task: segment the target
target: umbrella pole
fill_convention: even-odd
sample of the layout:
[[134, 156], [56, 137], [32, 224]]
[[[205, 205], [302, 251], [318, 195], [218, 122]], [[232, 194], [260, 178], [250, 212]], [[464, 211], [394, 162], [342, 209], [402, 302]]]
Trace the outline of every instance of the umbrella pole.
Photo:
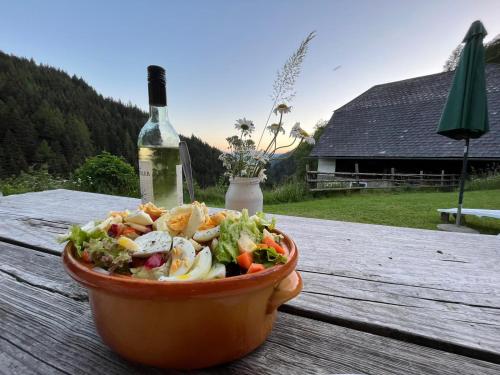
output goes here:
[[459, 226], [461, 225], [461, 214], [463, 201], [463, 197], [465, 182], [467, 175], [467, 166], [469, 146], [469, 138], [466, 138], [465, 142], [463, 162], [462, 170], [460, 179], [459, 192], [459, 199], [458, 204], [456, 221], [456, 225]]

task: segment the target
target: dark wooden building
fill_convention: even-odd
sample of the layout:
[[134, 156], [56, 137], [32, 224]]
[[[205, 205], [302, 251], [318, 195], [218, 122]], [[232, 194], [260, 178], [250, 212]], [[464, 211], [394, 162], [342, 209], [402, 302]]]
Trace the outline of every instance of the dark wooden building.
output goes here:
[[[387, 173], [393, 168], [400, 173], [418, 173], [421, 169], [426, 173], [439, 173], [444, 170], [448, 173], [459, 173], [463, 154], [464, 141], [457, 141], [435, 134], [453, 77], [454, 72], [444, 72], [375, 86], [335, 111], [319, 141], [315, 146], [310, 156], [318, 159], [318, 172], [352, 172], [357, 162], [361, 172], [376, 172]], [[500, 166], [500, 64], [488, 64], [486, 68], [487, 89], [490, 132], [479, 139], [471, 140], [470, 152], [471, 168], [483, 170]]]

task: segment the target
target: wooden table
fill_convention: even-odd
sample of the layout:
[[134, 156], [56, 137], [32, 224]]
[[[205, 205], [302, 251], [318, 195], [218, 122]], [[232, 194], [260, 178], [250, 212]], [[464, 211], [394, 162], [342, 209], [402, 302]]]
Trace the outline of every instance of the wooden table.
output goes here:
[[[279, 226], [296, 240], [300, 253], [299, 268], [304, 280], [304, 290], [299, 297], [281, 307], [274, 331], [264, 345], [243, 359], [201, 373], [274, 374], [336, 374], [345, 373], [378, 374], [500, 374], [500, 238], [496, 236], [462, 234], [283, 216], [277, 216]], [[95, 332], [86, 292], [68, 277], [62, 267], [59, 255], [63, 247], [53, 238], [66, 231], [69, 225], [103, 217], [110, 210], [136, 207], [139, 202], [135, 199], [61, 190], [0, 197], [0, 373], [11, 374], [50, 373], [81, 374], [112, 374], [161, 373], [160, 370], [130, 364], [108, 349]]]

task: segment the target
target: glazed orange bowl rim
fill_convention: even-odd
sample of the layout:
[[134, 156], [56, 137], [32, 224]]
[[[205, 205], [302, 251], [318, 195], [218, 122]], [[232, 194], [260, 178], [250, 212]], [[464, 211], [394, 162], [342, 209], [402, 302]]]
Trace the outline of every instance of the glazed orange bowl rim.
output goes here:
[[272, 266], [262, 271], [254, 273], [209, 280], [179, 281], [161, 281], [135, 278], [126, 275], [106, 274], [92, 270], [92, 265], [84, 263], [76, 258], [74, 245], [70, 241], [66, 246], [62, 254], [64, 266], [69, 275], [86, 287], [106, 290], [113, 293], [132, 296], [140, 298], [164, 297], [168, 298], [196, 296], [239, 294], [246, 291], [264, 288], [277, 283], [294, 271], [297, 264], [298, 252], [294, 241], [285, 234], [278, 230], [272, 231], [284, 236], [283, 242], [288, 250], [288, 259], [286, 263]]

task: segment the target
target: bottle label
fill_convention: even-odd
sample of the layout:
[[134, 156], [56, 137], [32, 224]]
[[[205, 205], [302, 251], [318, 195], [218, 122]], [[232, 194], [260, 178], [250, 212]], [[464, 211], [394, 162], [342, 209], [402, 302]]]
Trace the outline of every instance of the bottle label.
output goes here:
[[177, 182], [176, 180], [177, 194], [177, 202], [179, 206], [183, 204], [183, 172], [182, 165], [176, 165], [176, 176]]
[[153, 164], [151, 160], [139, 160], [140, 187], [142, 203], [154, 202], [153, 179]]

